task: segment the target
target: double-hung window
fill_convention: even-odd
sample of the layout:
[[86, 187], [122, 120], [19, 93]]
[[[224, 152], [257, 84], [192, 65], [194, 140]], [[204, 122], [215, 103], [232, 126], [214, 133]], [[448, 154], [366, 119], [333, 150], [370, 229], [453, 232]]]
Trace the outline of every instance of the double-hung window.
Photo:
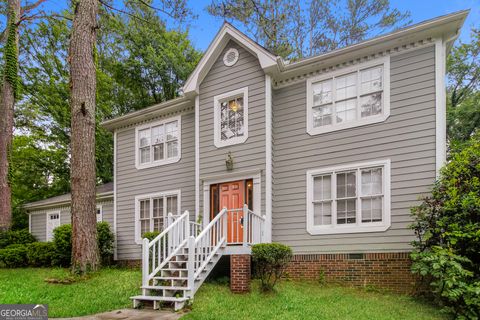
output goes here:
[[389, 105], [390, 95], [389, 57], [368, 62], [355, 67], [342, 70], [307, 80], [307, 132], [313, 135], [383, 121], [389, 116], [390, 110]]
[[145, 233], [156, 231], [161, 232], [167, 225], [168, 215], [171, 213], [174, 218], [178, 217], [180, 210], [180, 190], [168, 192], [141, 196], [136, 196], [136, 239], [137, 243], [141, 243], [141, 239]]
[[136, 166], [138, 169], [176, 162], [180, 160], [181, 146], [180, 140], [181, 126], [181, 117], [176, 117], [157, 122], [141, 126], [136, 128]]
[[220, 95], [214, 97], [214, 143], [217, 148], [242, 143], [246, 141], [248, 137], [248, 87], [247, 87]]
[[325, 234], [385, 231], [390, 225], [390, 160], [381, 160], [367, 163], [349, 165], [330, 168], [310, 170], [307, 173], [307, 230], [312, 234]]

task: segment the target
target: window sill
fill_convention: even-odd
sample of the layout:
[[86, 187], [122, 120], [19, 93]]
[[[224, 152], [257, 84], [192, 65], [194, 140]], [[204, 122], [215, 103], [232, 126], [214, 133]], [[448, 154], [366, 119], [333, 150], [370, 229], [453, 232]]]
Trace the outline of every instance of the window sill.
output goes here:
[[175, 163], [180, 161], [181, 157], [182, 156], [179, 156], [177, 157], [165, 160], [158, 161], [144, 164], [138, 164], [138, 162], [135, 166], [137, 170], [140, 170], [155, 167], [171, 164]]
[[350, 234], [372, 232], [384, 232], [390, 228], [390, 224], [385, 224], [374, 224], [366, 226], [334, 226], [315, 226], [307, 227], [307, 232], [312, 235], [318, 235], [341, 234]]
[[226, 147], [234, 145], [239, 144], [245, 143], [248, 138], [248, 133], [243, 136], [239, 138], [234, 138], [224, 141], [221, 140], [217, 138], [214, 142], [215, 147], [218, 148]]
[[326, 126], [324, 127], [314, 127], [310, 122], [306, 132], [310, 135], [317, 135], [336, 131], [341, 130], [353, 128], [371, 124], [383, 122], [387, 120], [389, 116], [389, 112], [381, 115], [368, 118], [357, 121], [354, 121], [346, 123]]

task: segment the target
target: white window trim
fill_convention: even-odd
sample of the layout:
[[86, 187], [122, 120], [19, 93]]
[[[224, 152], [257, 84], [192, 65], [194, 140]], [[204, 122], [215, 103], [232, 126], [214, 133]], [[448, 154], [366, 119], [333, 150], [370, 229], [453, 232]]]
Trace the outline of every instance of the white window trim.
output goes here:
[[[135, 228], [135, 244], [142, 244], [141, 232], [140, 219], [140, 201], [142, 200], [173, 195], [177, 195], [177, 205], [178, 213], [182, 212], [181, 211], [181, 190], [170, 190], [170, 191], [154, 193], [150, 194], [139, 195], [135, 197], [135, 218], [134, 222]], [[154, 202], [150, 201], [150, 211], [152, 208]], [[166, 210], [166, 204], [164, 204], [164, 210]]]
[[96, 221], [99, 222], [103, 222], [103, 205], [96, 205], [96, 210], [100, 209], [100, 220], [97, 219]]
[[[345, 68], [315, 77], [307, 79], [306, 84], [306, 96], [307, 101], [306, 105], [307, 109], [307, 133], [311, 135], [315, 135], [371, 124], [385, 121], [390, 115], [390, 56], [384, 56], [386, 57], [379, 58], [363, 63], [351, 67]], [[382, 96], [383, 100], [382, 110], [382, 114], [339, 124], [335, 124], [319, 127], [313, 127], [313, 96], [312, 85], [313, 83], [349, 74], [350, 73], [357, 72], [361, 69], [366, 69], [381, 65], [383, 66], [383, 92]], [[357, 91], [359, 87], [357, 82]]]
[[[382, 232], [387, 230], [391, 225], [391, 164], [390, 159], [384, 159], [375, 161], [360, 163], [356, 163], [334, 167], [308, 170], [306, 174], [307, 184], [307, 231], [312, 235], [335, 234], [360, 233], [363, 232]], [[349, 225], [345, 224], [339, 225], [335, 224], [329, 225], [314, 225], [314, 216], [313, 199], [314, 185], [313, 178], [318, 175], [330, 173], [338, 171], [353, 170], [369, 167], [374, 167], [376, 166], [383, 166], [383, 192], [384, 196], [382, 216], [382, 222], [377, 222], [360, 224], [359, 216], [361, 216], [361, 207], [357, 202], [357, 215], [356, 224]], [[359, 185], [360, 177], [357, 177], [357, 194], [359, 191]], [[334, 180], [332, 176], [332, 183], [335, 187]], [[335, 208], [332, 205], [332, 213]], [[332, 214], [332, 222], [335, 216]]]
[[53, 228], [52, 231], [51, 239], [48, 239], [48, 226], [50, 219], [49, 220], [50, 215], [54, 214], [58, 214], [59, 218], [58, 217], [59, 223], [59, 227], [61, 224], [61, 212], [60, 210], [57, 210], [53, 211], [47, 211], [46, 214], [46, 228], [45, 241], [48, 242], [52, 241], [54, 236], [53, 232]]
[[[179, 116], [163, 119], [160, 121], [152, 122], [139, 126], [135, 127], [135, 166], [137, 170], [148, 168], [169, 164], [178, 162], [181, 158], [181, 152], [182, 148], [181, 139], [181, 115]], [[154, 161], [151, 154], [151, 162], [143, 164], [140, 163], [139, 148], [139, 131], [159, 125], [165, 124], [169, 122], [172, 122], [176, 120], [178, 124], [177, 128], [178, 132], [178, 153], [177, 157], [166, 159]], [[166, 155], [167, 150], [164, 150]]]
[[[243, 88], [239, 89], [222, 94], [214, 97], [214, 145], [218, 148], [229, 146], [237, 144], [244, 143], [248, 138], [248, 86]], [[235, 98], [243, 96], [244, 106], [244, 135], [240, 137], [236, 137], [226, 140], [225, 141], [221, 140], [220, 119], [220, 102], [227, 99]]]

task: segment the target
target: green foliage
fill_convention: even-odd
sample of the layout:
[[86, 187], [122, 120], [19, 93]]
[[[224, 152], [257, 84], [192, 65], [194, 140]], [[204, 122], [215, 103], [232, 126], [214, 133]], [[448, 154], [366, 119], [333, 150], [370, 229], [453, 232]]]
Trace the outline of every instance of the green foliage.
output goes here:
[[104, 266], [109, 265], [113, 261], [114, 247], [114, 235], [110, 228], [110, 225], [106, 222], [98, 222], [97, 225], [97, 237], [100, 257]]
[[414, 262], [411, 270], [421, 275], [429, 282], [432, 292], [438, 301], [448, 310], [460, 317], [475, 319], [480, 316], [480, 245], [480, 133], [470, 139], [462, 151], [454, 153], [451, 160], [441, 171], [441, 175], [433, 189], [431, 197], [426, 198], [419, 206], [412, 208], [412, 214], [415, 220], [412, 227], [417, 237], [413, 244], [415, 248], [412, 258]]
[[3, 249], [0, 249], [0, 266], [2, 263], [5, 267], [12, 268], [24, 267], [28, 265], [27, 253], [27, 249], [26, 245], [22, 244], [15, 244], [7, 247]]
[[27, 258], [29, 266], [38, 267], [49, 267], [52, 265], [52, 261], [55, 255], [55, 245], [51, 242], [34, 242], [26, 246], [27, 250]]
[[53, 243], [55, 251], [54, 256], [52, 260], [52, 264], [58, 266], [69, 267], [71, 263], [72, 243], [71, 239], [72, 237], [72, 229], [70, 224], [65, 224], [58, 227], [53, 230], [54, 237], [53, 238]]
[[26, 229], [22, 229], [24, 230], [9, 230], [4, 232], [0, 232], [0, 249], [1, 249], [14, 244], [26, 244], [31, 243], [36, 241], [35, 237]]
[[158, 231], [155, 231], [151, 232], [145, 232], [142, 237], [142, 238], [146, 238], [150, 241], [151, 241], [157, 237], [160, 233]]
[[18, 91], [18, 56], [17, 37], [18, 27], [16, 21], [17, 21], [15, 13], [13, 9], [9, 9], [8, 16], [8, 34], [5, 46], [4, 47], [4, 55], [5, 59], [4, 76], [5, 80], [12, 86], [14, 96], [17, 97]]
[[256, 272], [261, 281], [261, 291], [272, 291], [277, 281], [281, 278], [285, 268], [292, 257], [292, 251], [290, 247], [279, 243], [264, 243], [260, 244], [252, 245], [252, 259], [255, 266]]

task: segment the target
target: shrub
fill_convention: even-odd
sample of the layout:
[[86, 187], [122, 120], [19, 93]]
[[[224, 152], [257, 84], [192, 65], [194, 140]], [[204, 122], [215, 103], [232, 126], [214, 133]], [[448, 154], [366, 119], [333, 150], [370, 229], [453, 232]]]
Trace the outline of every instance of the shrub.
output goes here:
[[72, 229], [70, 224], [65, 224], [58, 227], [53, 230], [53, 244], [55, 252], [52, 258], [52, 264], [57, 266], [69, 267], [71, 263], [72, 241], [71, 242], [72, 234]]
[[101, 256], [102, 265], [110, 265], [113, 259], [114, 247], [114, 235], [110, 228], [109, 224], [106, 222], [98, 222], [97, 225], [97, 235], [99, 250], [100, 258]]
[[0, 262], [7, 267], [12, 268], [23, 267], [27, 266], [28, 262], [27, 257], [27, 249], [25, 244], [13, 244], [4, 249], [0, 249]]
[[160, 233], [158, 231], [155, 231], [151, 232], [146, 232], [143, 234], [143, 238], [147, 238], [150, 242], [151, 241], [157, 237]]
[[34, 242], [26, 246], [27, 250], [27, 257], [29, 266], [40, 267], [48, 267], [52, 265], [52, 261], [55, 255], [55, 248], [53, 242]]
[[276, 283], [282, 277], [284, 270], [292, 256], [292, 252], [291, 248], [285, 245], [277, 243], [264, 243], [260, 244], [252, 245], [252, 257], [256, 270], [256, 272], [261, 281], [261, 290], [265, 292], [273, 290]]
[[412, 227], [417, 237], [413, 244], [415, 249], [411, 256], [413, 261], [412, 271], [422, 276], [429, 285], [430, 291], [442, 306], [459, 317], [474, 319], [480, 317], [480, 246], [480, 135], [475, 135], [463, 150], [453, 154], [449, 163], [442, 169], [441, 174], [432, 191], [432, 195], [424, 199], [420, 205], [411, 209], [414, 220]]
[[0, 232], [0, 249], [1, 249], [13, 244], [26, 244], [31, 243], [36, 241], [35, 237], [26, 229], [21, 229], [23, 230], [10, 230], [2, 232]]

